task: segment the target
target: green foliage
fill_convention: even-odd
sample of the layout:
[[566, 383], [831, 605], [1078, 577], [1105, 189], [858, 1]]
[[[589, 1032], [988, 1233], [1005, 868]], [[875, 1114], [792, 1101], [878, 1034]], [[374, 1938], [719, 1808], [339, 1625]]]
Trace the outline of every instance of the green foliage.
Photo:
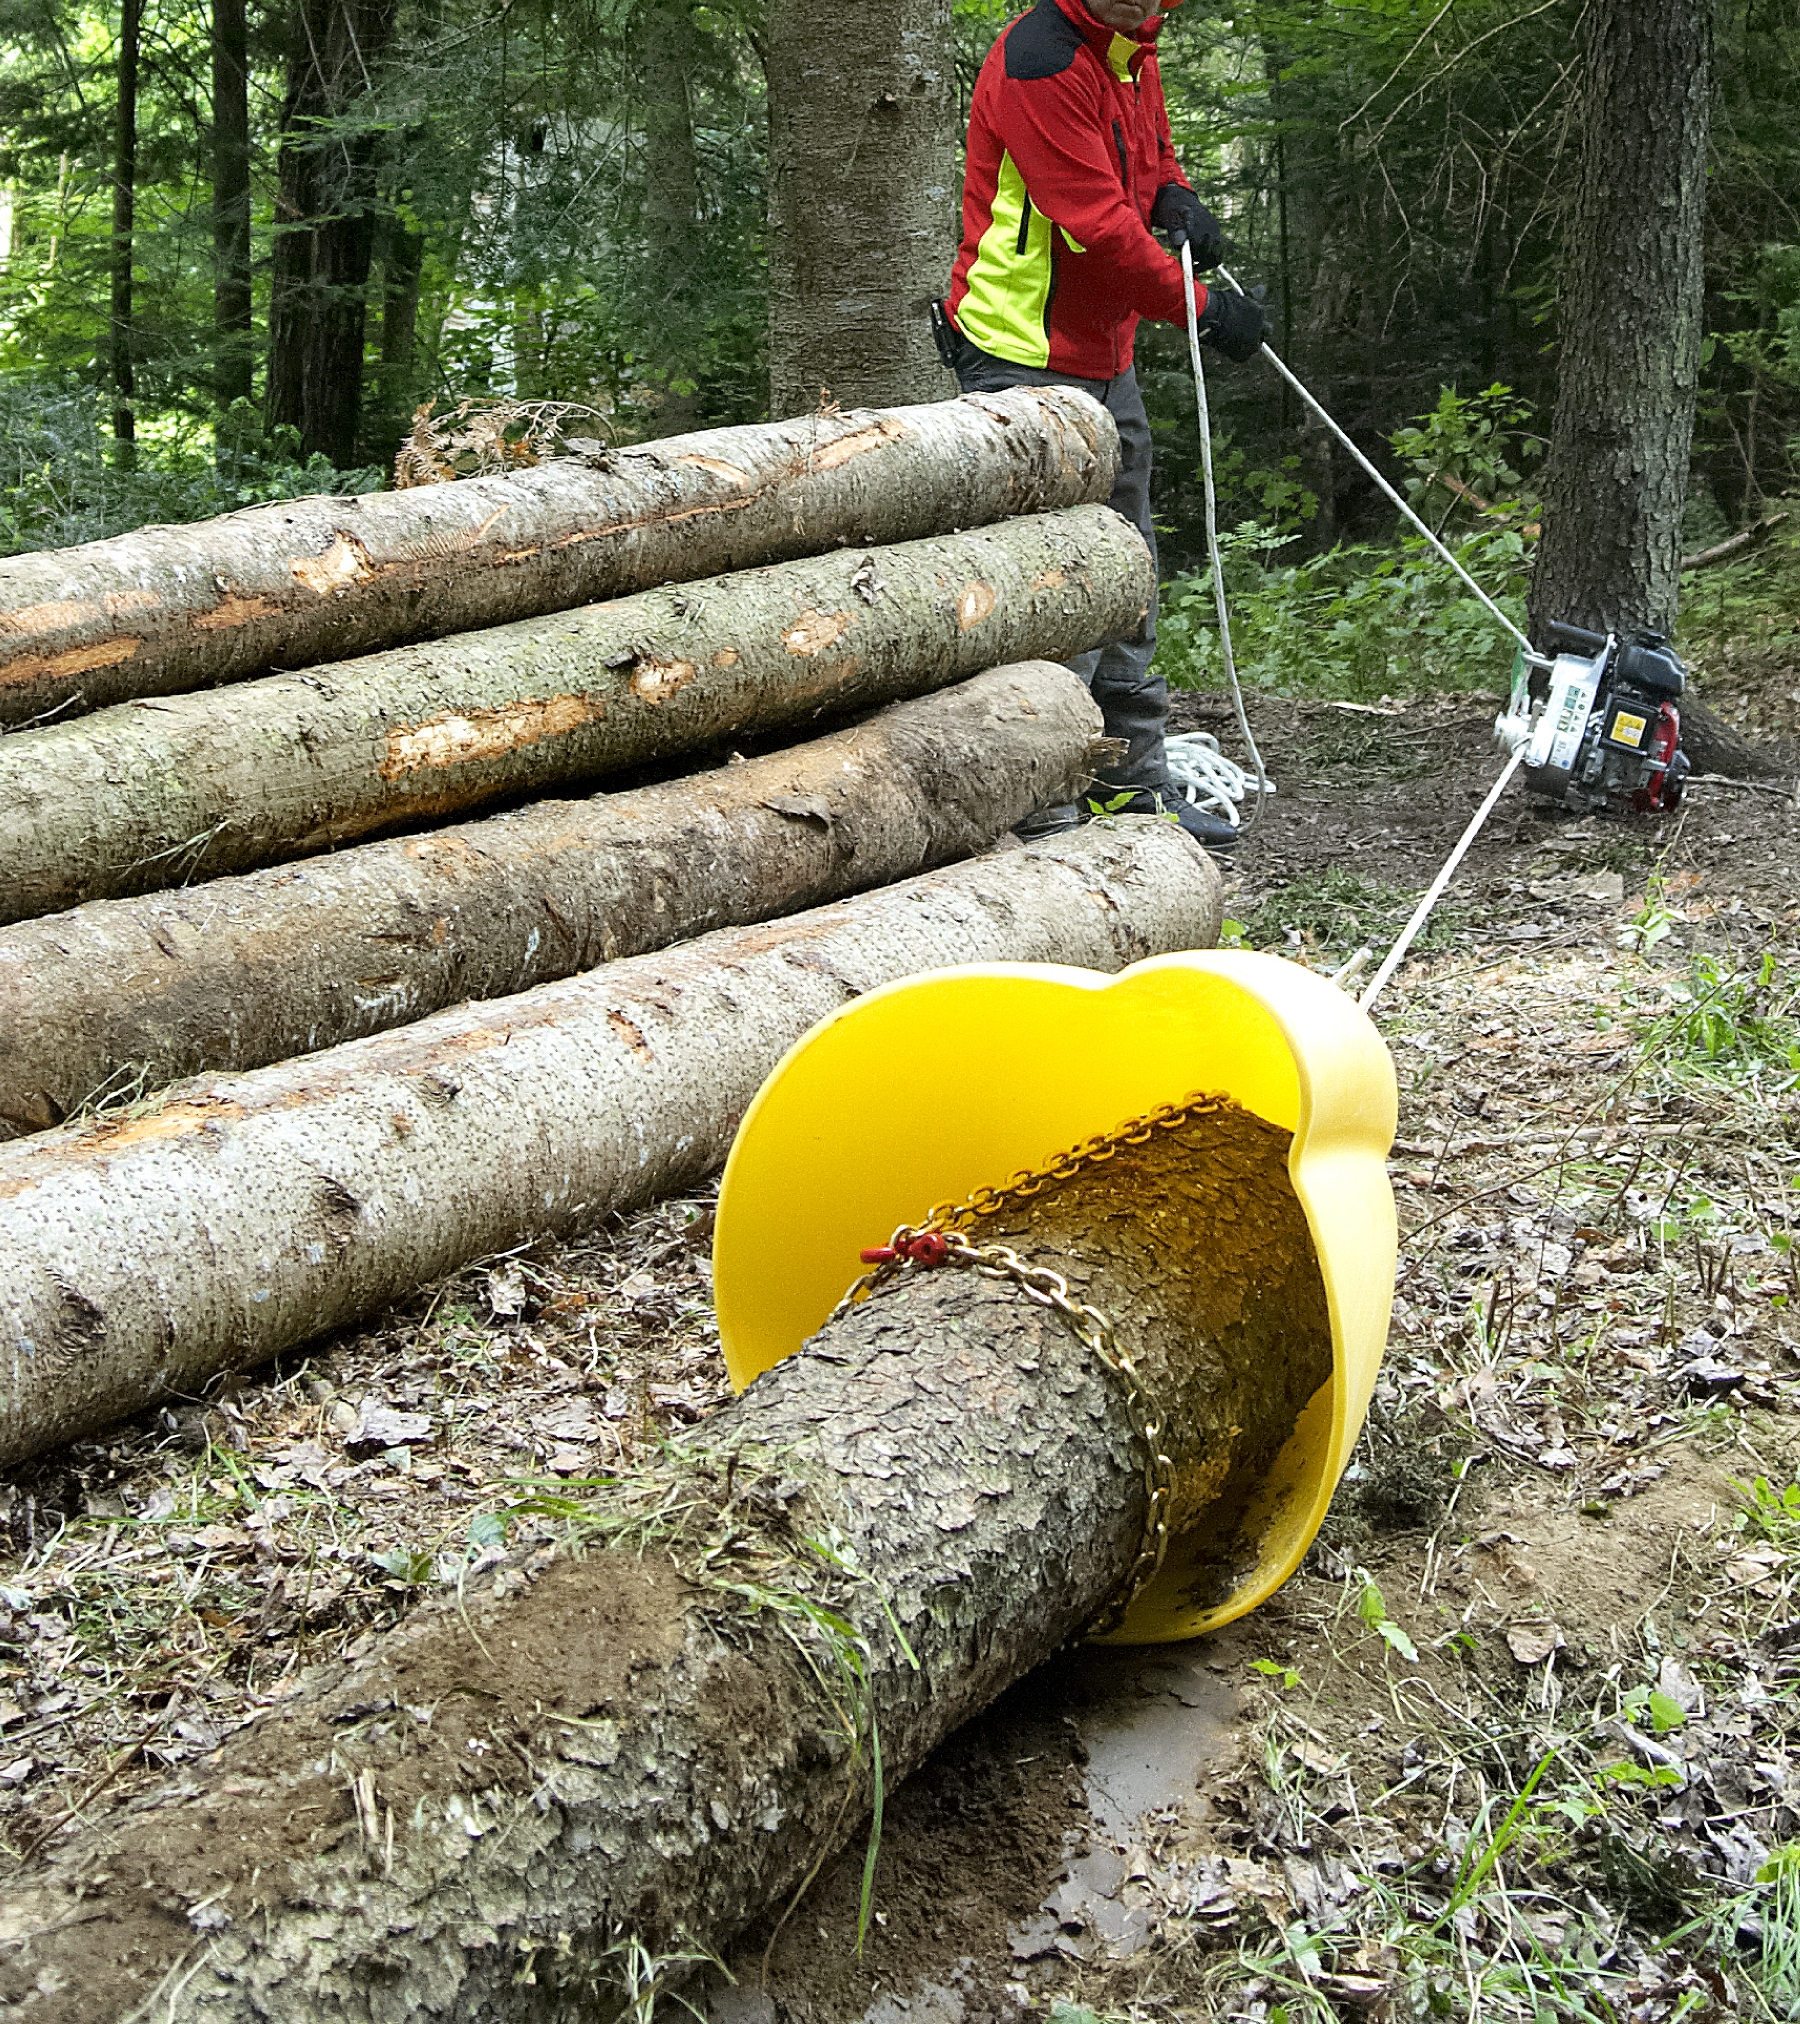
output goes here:
[[1800, 1084], [1800, 975], [1771, 947], [1749, 968], [1728, 958], [1702, 953], [1692, 959], [1687, 975], [1668, 986], [1669, 1007], [1642, 1024], [1642, 1042], [1647, 1058], [1668, 1073], [1705, 1080], [1759, 1083], [1776, 1095]]
[[1498, 382], [1476, 395], [1463, 397], [1452, 387], [1444, 387], [1435, 408], [1392, 436], [1393, 449], [1414, 468], [1404, 490], [1424, 517], [1446, 521], [1459, 510], [1511, 509], [1535, 518], [1536, 503], [1516, 496], [1525, 479], [1517, 466], [1536, 459], [1545, 446], [1543, 439], [1522, 426], [1531, 420], [1532, 408]]
[[1372, 1576], [1360, 1569], [1356, 1571], [1362, 1586], [1356, 1609], [1362, 1622], [1379, 1635], [1388, 1647], [1410, 1663], [1418, 1664], [1418, 1652], [1410, 1636], [1399, 1623], [1390, 1617], [1382, 1592]]
[[[1234, 449], [1227, 464], [1237, 496], [1255, 495], [1268, 517], [1243, 519], [1219, 536], [1237, 665], [1245, 681], [1286, 694], [1367, 700], [1441, 690], [1503, 691], [1514, 644], [1421, 537], [1408, 534], [1393, 544], [1340, 544], [1321, 554], [1294, 556], [1318, 502], [1284, 469], [1252, 481]], [[1427, 501], [1433, 490], [1455, 510], [1461, 502], [1439, 483], [1444, 474], [1490, 484], [1504, 471], [1512, 480], [1533, 439], [1521, 427], [1531, 412], [1508, 388], [1496, 385], [1471, 398], [1444, 388], [1437, 405], [1392, 439], [1411, 467], [1414, 498]], [[1175, 686], [1210, 687], [1223, 682], [1223, 665], [1209, 574], [1203, 571], [1176, 578], [1167, 588], [1158, 622], [1157, 666]], [[1517, 622], [1523, 624], [1529, 530], [1493, 515], [1448, 538], [1453, 554]]]
[[1278, 1684], [1282, 1692], [1291, 1692], [1300, 1685], [1301, 1675], [1296, 1669], [1266, 1658], [1250, 1661], [1250, 1669]]
[[200, 430], [171, 427], [140, 441], [134, 466], [122, 466], [105, 429], [105, 405], [98, 393], [76, 381], [0, 377], [0, 554], [77, 544], [152, 523], [187, 521], [251, 504], [326, 492], [363, 492], [380, 484], [379, 470], [337, 471], [322, 457], [300, 460], [291, 439], [242, 441], [223, 471]]
[[1800, 1483], [1790, 1483], [1777, 1491], [1765, 1476], [1758, 1475], [1748, 1486], [1736, 1485], [1745, 1502], [1737, 1521], [1739, 1530], [1754, 1538], [1764, 1539], [1786, 1550], [1800, 1550]]
[[[1378, 942], [1396, 932], [1411, 910], [1414, 897], [1395, 888], [1363, 879], [1343, 867], [1333, 866], [1270, 891], [1245, 911], [1245, 919], [1232, 924], [1237, 932], [1236, 945], [1257, 948], [1329, 948], [1348, 951], [1365, 942]], [[1464, 918], [1455, 908], [1439, 908], [1415, 947], [1443, 947], [1454, 938]]]

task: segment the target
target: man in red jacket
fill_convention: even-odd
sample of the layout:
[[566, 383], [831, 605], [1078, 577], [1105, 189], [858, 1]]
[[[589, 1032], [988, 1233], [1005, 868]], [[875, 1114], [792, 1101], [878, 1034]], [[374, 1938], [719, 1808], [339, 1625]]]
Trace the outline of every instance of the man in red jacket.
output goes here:
[[[956, 332], [954, 366], [964, 393], [1052, 383], [1080, 386], [1106, 405], [1118, 424], [1123, 461], [1111, 505], [1138, 526], [1155, 557], [1156, 543], [1150, 509], [1151, 435], [1133, 365], [1134, 330], [1143, 315], [1186, 326], [1179, 246], [1191, 244], [1196, 270], [1216, 267], [1224, 253], [1218, 224], [1188, 184], [1174, 155], [1153, 47], [1162, 22], [1156, 0], [1039, 0], [1005, 30], [985, 61], [972, 97], [961, 240], [948, 307]], [[1233, 825], [1194, 809], [1171, 784], [1164, 747], [1168, 710], [1167, 683], [1149, 672], [1156, 637], [1154, 604], [1138, 640], [1103, 647], [1072, 662], [1101, 706], [1108, 735], [1124, 741], [1127, 754], [1098, 783], [1102, 800], [1130, 794], [1131, 809], [1171, 809], [1190, 832], [1217, 849], [1236, 840]], [[1252, 298], [1196, 285], [1202, 339], [1236, 360], [1253, 358], [1265, 335], [1262, 309]], [[1074, 823], [1075, 809], [1047, 811], [1029, 827], [1040, 835]], [[1153, 237], [1153, 227], [1169, 236], [1173, 256]]]

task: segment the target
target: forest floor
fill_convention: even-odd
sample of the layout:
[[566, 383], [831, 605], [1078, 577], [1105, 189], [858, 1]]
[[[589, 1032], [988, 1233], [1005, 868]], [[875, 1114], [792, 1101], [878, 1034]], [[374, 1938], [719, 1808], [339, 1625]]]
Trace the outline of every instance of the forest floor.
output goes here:
[[[1781, 794], [1701, 786], [1674, 819], [1573, 820], [1508, 796], [1379, 1015], [1399, 1068], [1402, 1259], [1389, 1354], [1364, 1442], [1323, 1537], [1296, 1578], [1254, 1617], [1196, 1645], [1064, 1655], [1021, 1684], [888, 1799], [869, 1944], [854, 1948], [861, 1849], [829, 1868], [781, 1930], [756, 1936], [694, 1999], [719, 2024], [974, 2024], [1026, 2015], [1255, 2020], [1800, 2017], [1800, 1336], [1799, 1165], [1800, 807]], [[314, 1664], [366, 1646], [422, 1592], [555, 1526], [545, 1490], [620, 1468], [725, 1397], [707, 1284], [710, 1204], [696, 1198], [471, 1268], [360, 1332], [43, 1460], [0, 1487], [0, 1846], [22, 1862], [82, 1814], [208, 1753]], [[1238, 856], [1231, 909], [1245, 940], [1327, 969], [1392, 934], [1492, 778], [1491, 707], [1467, 698], [1356, 706], [1255, 700], [1278, 795]], [[1800, 729], [1800, 668], [1775, 657], [1735, 670], [1729, 706], [1777, 737]], [[1182, 697], [1183, 727], [1225, 728], [1216, 699]]]

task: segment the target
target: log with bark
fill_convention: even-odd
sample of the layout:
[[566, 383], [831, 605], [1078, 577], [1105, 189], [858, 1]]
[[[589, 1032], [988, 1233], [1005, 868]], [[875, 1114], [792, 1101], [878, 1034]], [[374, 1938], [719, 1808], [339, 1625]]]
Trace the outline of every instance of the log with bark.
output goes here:
[[1049, 388], [707, 431], [514, 474], [392, 493], [284, 501], [181, 527], [153, 527], [79, 547], [0, 560], [0, 726], [332, 660], [844, 545], [899, 541], [1108, 498], [1117, 468], [1117, 431], [1099, 404], [1074, 389]]
[[[615, 2013], [627, 1970], [725, 1948], [756, 1918], [787, 1909], [823, 1858], [859, 1830], [879, 1787], [891, 1788], [957, 1725], [1090, 1623], [1130, 1570], [1145, 1523], [1144, 1457], [1120, 1387], [1060, 1318], [1003, 1281], [955, 1270], [911, 1273], [836, 1321], [638, 1480], [603, 1491], [560, 1539], [464, 1580], [454, 1600], [426, 1606], [359, 1666], [323, 1674], [232, 1738], [205, 1767], [72, 1835], [12, 1887], [0, 1918], [0, 1998], [18, 2019], [313, 2024], [569, 2024]], [[1324, 1289], [1286, 1169], [1287, 1133], [1228, 1106], [1050, 1187], [993, 1234], [1065, 1274], [1115, 1322], [1164, 1413], [1182, 1520], [1222, 1568], [1241, 1555], [1240, 1504], [1331, 1369]]]
[[155, 1105], [0, 1146], [0, 1463], [57, 1443], [356, 1320], [474, 1258], [533, 1238], [584, 1229], [601, 1215], [691, 1185], [721, 1162], [745, 1107], [784, 1051], [820, 1018], [878, 983], [969, 962], [1056, 962], [1109, 971], [1152, 953], [1211, 945], [1221, 918], [1221, 882], [1206, 855], [1170, 822], [1138, 818], [995, 854], [769, 925], [724, 931], [514, 996], [444, 1011], [412, 1026], [232, 1078], [178, 1084]]
[[1039, 657], [1060, 660], [1136, 629], [1153, 590], [1153, 565], [1138, 531], [1105, 506], [1082, 506], [973, 532], [796, 561], [209, 692], [130, 704], [0, 741], [0, 922], [254, 868], [507, 797], [529, 796], [941, 687], [1000, 663]]
[[0, 1138], [50, 1127], [83, 1109], [200, 1073], [249, 1069], [407, 1023], [460, 1000], [496, 998], [719, 928], [772, 919], [981, 851], [1031, 811], [1078, 797], [1102, 748], [1100, 710], [1068, 667], [1039, 661], [995, 669], [944, 692], [890, 706], [855, 727], [779, 753], [661, 785], [574, 802], [548, 801], [461, 827], [367, 844], [302, 865], [279, 867], [172, 893], [96, 903], [0, 931]]

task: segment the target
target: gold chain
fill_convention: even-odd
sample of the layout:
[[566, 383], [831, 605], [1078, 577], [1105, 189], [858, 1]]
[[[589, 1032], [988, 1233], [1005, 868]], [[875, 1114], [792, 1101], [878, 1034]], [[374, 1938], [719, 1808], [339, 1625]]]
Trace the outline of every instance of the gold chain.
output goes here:
[[963, 1202], [935, 1204], [921, 1224], [899, 1226], [886, 1246], [863, 1255], [873, 1267], [854, 1282], [828, 1318], [827, 1326], [911, 1267], [957, 1264], [1014, 1284], [1030, 1298], [1058, 1313], [1117, 1382], [1143, 1453], [1143, 1479], [1147, 1500], [1145, 1522], [1137, 1553], [1121, 1586], [1088, 1629], [1091, 1636], [1115, 1631], [1140, 1592], [1162, 1567], [1168, 1544], [1168, 1515], [1174, 1492], [1174, 1463], [1163, 1447], [1164, 1423], [1129, 1351], [1120, 1345], [1112, 1322], [1098, 1309], [1074, 1298], [1062, 1274], [1027, 1262], [1008, 1246], [970, 1243], [967, 1226], [1033, 1198], [1052, 1182], [1067, 1180], [1115, 1155], [1124, 1146], [1145, 1144], [1157, 1130], [1173, 1130], [1223, 1107], [1223, 1097], [1197, 1092], [1085, 1141], [1037, 1170], [1021, 1170], [1001, 1188], [979, 1187]]

